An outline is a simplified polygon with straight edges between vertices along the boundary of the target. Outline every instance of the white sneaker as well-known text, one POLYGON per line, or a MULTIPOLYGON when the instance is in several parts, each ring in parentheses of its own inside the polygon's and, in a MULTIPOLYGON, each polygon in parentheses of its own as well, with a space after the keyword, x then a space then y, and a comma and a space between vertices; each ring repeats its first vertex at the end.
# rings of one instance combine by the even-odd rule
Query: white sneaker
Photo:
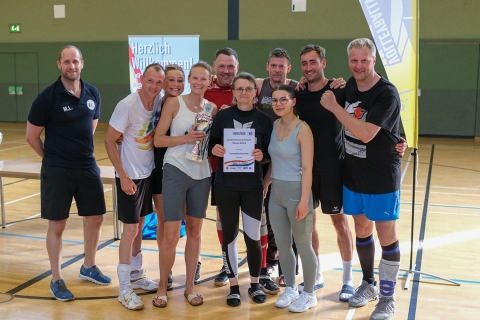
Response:
POLYGON ((291 312, 299 313, 301 312, 305 312, 309 309, 317 306, 317 298, 315 292, 310 294, 304 291, 299 296, 294 302, 290 305, 288 310, 291 312))
POLYGON ((290 305, 299 296, 298 289, 287 286, 282 294, 277 300, 274 305, 279 308, 284 308, 290 305))
POLYGON ((132 289, 142 289, 148 291, 153 291, 158 289, 158 283, 146 277, 145 270, 140 270, 142 271, 136 275, 140 275, 137 277, 132 277, 132 275, 130 275, 130 280, 132 289))
POLYGON ((140 298, 136 295, 134 291, 129 287, 128 289, 121 291, 118 297, 118 301, 122 303, 127 309, 132 310, 139 310, 143 309, 144 305, 140 298))

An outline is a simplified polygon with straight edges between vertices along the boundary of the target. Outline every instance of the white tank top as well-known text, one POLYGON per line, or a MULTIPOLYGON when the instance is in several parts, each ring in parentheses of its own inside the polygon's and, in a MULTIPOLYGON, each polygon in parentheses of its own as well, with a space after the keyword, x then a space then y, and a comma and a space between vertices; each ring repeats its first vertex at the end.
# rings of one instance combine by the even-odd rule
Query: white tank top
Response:
MULTIPOLYGON (((198 180, 206 178, 211 176, 211 168, 207 157, 200 162, 191 160, 186 157, 195 146, 194 142, 191 143, 183 144, 171 147, 168 147, 164 159, 164 164, 168 163, 176 167, 185 173, 193 179, 198 180)), ((180 106, 177 114, 173 120, 170 129, 170 136, 182 136, 190 129, 195 122, 196 113, 189 110, 184 101, 182 96, 177 96, 180 106)), ((211 108, 207 111, 208 107, 203 112, 211 114, 211 108)), ((208 101, 204 99, 204 105, 208 105, 208 101)))

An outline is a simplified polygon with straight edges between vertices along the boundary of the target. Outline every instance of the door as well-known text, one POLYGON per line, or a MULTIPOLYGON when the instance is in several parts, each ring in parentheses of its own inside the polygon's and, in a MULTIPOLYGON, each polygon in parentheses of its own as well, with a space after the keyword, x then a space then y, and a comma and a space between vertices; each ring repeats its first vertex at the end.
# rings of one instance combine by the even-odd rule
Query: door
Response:
POLYGON ((39 82, 38 59, 37 53, 0 53, 0 121, 22 122, 26 122, 31 105, 33 101, 39 93, 39 82))

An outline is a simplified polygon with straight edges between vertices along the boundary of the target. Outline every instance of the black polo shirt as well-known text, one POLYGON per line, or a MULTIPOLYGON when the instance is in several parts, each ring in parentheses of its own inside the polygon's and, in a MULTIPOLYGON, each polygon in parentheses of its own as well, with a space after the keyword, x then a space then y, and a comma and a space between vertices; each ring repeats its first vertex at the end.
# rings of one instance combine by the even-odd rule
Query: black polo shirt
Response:
POLYGON ((93 129, 92 124, 94 120, 100 118, 100 109, 101 101, 98 89, 84 81, 80 80, 82 89, 80 98, 78 98, 67 91, 63 85, 59 77, 57 81, 46 88, 39 94, 32 104, 28 119, 31 124, 45 128, 44 155, 42 165, 72 168, 90 168, 95 167, 96 163, 93 153, 94 149, 93 140, 93 129))

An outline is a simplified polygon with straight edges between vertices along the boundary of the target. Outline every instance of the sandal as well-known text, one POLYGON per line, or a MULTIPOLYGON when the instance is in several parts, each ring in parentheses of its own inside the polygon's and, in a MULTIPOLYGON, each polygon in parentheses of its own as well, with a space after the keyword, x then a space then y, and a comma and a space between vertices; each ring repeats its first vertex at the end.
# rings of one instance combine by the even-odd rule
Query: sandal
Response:
POLYGON ((251 296, 253 301, 257 303, 262 303, 266 302, 266 294, 261 290, 260 289, 253 292, 251 288, 248 289, 248 294, 251 296))
POLYGON ((349 285, 343 285, 339 296, 339 301, 344 302, 348 302, 350 297, 354 294, 355 294, 355 290, 353 286, 349 285))
POLYGON ((283 274, 281 275, 280 276, 278 282, 279 282, 279 286, 282 287, 286 287, 286 284, 285 279, 283 274))
POLYGON ((152 298, 152 303, 154 307, 161 308, 165 308, 167 305, 167 295, 161 296, 154 295, 152 298), (160 303, 156 303, 155 300, 158 300, 162 302, 160 303))
POLYGON ((188 294, 185 292, 184 291, 184 295, 187 300, 191 306, 198 306, 203 304, 203 298, 202 294, 198 293, 188 294), (198 301, 196 302, 193 300, 197 298, 201 298, 196 300, 198 301))
POLYGON ((241 296, 238 294, 229 294, 227 297, 226 301, 228 306, 236 307, 240 305, 241 303, 241 299, 240 301, 241 296))

